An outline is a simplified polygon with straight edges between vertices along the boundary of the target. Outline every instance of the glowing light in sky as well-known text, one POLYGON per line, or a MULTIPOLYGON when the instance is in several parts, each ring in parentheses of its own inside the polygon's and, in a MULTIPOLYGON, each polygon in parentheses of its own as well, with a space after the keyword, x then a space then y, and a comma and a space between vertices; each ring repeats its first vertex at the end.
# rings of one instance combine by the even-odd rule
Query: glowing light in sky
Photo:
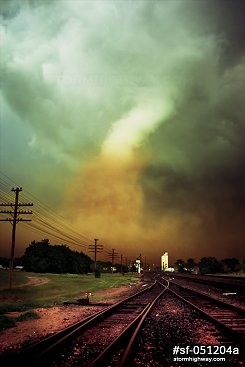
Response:
POLYGON ((118 156, 129 158, 132 154, 132 150, 140 145, 145 137, 150 133, 154 131, 158 124, 164 121, 168 117, 169 117, 172 110, 172 105, 168 103, 153 101, 155 102, 147 103, 136 107, 120 119, 112 124, 112 127, 102 146, 102 154, 113 157, 118 156))

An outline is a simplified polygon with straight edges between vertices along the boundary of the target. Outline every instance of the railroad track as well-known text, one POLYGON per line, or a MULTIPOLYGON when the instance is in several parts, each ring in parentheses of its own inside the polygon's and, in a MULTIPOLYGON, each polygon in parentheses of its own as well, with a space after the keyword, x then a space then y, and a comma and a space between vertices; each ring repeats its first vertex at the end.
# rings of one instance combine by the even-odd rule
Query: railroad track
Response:
MULTIPOLYGON (((112 306, 73 325, 65 330, 50 337, 23 350, 0 359, 0 367, 14 367, 21 364, 33 367, 70 367, 74 366, 87 367, 103 367, 107 366, 128 367, 137 352, 138 336, 144 321, 152 320, 147 318, 154 306, 159 307, 159 302, 157 302, 166 291, 186 304, 193 308, 213 325, 212 327, 224 343, 235 346, 242 350, 245 340, 245 310, 218 300, 207 295, 182 286, 174 281, 161 280, 159 279, 135 294, 112 306)), ((176 343, 182 343, 182 339, 176 343)), ((163 336, 163 346, 165 341, 163 336)))
POLYGON ((142 358, 147 365, 161 366, 167 363, 177 367, 178 364, 173 364, 175 348, 180 346, 189 348, 191 354, 179 355, 177 357, 210 357, 213 352, 212 357, 225 357, 226 365, 232 366, 243 366, 245 359, 244 351, 245 339, 245 310, 227 303, 218 300, 200 292, 186 288, 170 280, 168 293, 172 298, 171 304, 164 297, 164 302, 160 301, 156 308, 156 313, 154 317, 145 320, 140 336, 135 342, 135 346, 127 356, 126 363, 118 367, 129 367, 137 365, 142 366, 141 362, 142 358), (188 338, 184 336, 184 329, 185 321, 182 317, 182 323, 177 328, 173 316, 175 312, 178 312, 178 305, 176 310, 176 300, 179 299, 179 310, 181 310, 182 314, 186 312, 188 319, 192 315, 193 339, 191 336, 191 327, 188 338), (206 329, 200 329, 207 331, 207 335, 213 334, 215 342, 207 345, 200 338, 198 344, 195 338, 196 334, 194 325, 197 318, 197 324, 205 320, 206 329), (166 327, 165 317, 173 328, 166 327), (213 351, 209 354, 204 355, 200 347, 201 345, 205 352, 213 351), (168 338, 172 339, 169 343, 165 343, 168 338), (173 307, 173 314, 168 312, 173 307), (173 334, 177 331, 176 338, 173 334), (166 308, 166 301, 169 308, 166 308), (166 309, 161 311, 161 307, 166 309), (194 355, 192 347, 195 351, 194 355), (192 309, 196 310, 193 313, 192 309), (167 310, 168 316, 165 313, 167 310))
POLYGON ((169 273, 171 274, 166 274, 166 279, 174 277, 177 281, 177 279, 203 284, 207 286, 216 286, 222 289, 225 289, 245 295, 245 278, 243 277, 235 277, 221 276, 199 275, 187 274, 169 273))
POLYGON ((174 281, 170 281, 169 290, 167 290, 176 296, 184 302, 189 304, 190 306, 194 308, 208 320, 222 331, 227 338, 233 343, 238 346, 243 348, 245 344, 245 311, 244 309, 230 304, 212 297, 208 295, 198 291, 182 286, 174 281))
POLYGON ((138 336, 138 335, 145 320, 152 310, 157 302, 163 295, 168 289, 169 283, 163 284, 157 281, 156 288, 163 286, 165 287, 159 291, 155 292, 155 296, 151 303, 148 304, 148 305, 139 316, 133 323, 129 325, 127 329, 116 338, 107 348, 103 350, 100 354, 88 367, 105 367, 109 366, 126 367, 128 366, 128 362, 131 357, 131 353, 138 336))
MULTIPOLYGON (((22 364, 33 367, 42 366, 50 366, 54 367, 71 366, 75 360, 81 366, 102 366, 101 360, 105 361, 105 358, 109 355, 124 341, 131 338, 132 334, 139 328, 144 319, 153 306, 154 302, 167 290, 168 281, 165 285, 155 281, 155 282, 133 295, 113 305, 108 307, 104 310, 81 321, 56 334, 15 353, 3 355, 0 358, 1 367, 13 367, 22 364)), ((127 349, 127 342, 124 348, 127 349)))

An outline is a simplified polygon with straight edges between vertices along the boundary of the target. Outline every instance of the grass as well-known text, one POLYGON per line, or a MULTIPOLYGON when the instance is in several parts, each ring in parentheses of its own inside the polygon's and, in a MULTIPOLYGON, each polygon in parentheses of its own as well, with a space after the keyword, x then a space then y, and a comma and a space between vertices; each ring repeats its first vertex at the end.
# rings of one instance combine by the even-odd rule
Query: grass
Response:
POLYGON ((3 329, 9 328, 15 326, 16 323, 13 317, 6 316, 4 315, 0 315, 0 330, 5 330, 3 329))
MULTIPOLYGON (((8 271, 2 270, 0 274, 0 329, 8 327, 14 326, 16 322, 26 318, 35 317, 33 313, 27 312, 20 317, 14 318, 4 314, 8 312, 17 311, 25 311, 39 307, 48 307, 74 301, 84 296, 85 292, 89 292, 93 293, 100 290, 105 290, 110 288, 119 287, 135 283, 140 279, 140 275, 129 273, 124 275, 120 274, 101 274, 101 278, 95 278, 93 274, 86 275, 72 274, 46 274, 32 273, 20 271, 13 272, 13 285, 11 290, 8 289, 8 271), (40 280, 44 280, 48 278, 48 283, 37 285, 27 285, 29 277, 34 277, 40 280)), ((105 297, 92 297, 92 300, 104 299, 105 297)))
POLYGON ((36 312, 30 311, 19 315, 20 316, 15 317, 6 315, 0 315, 0 330, 3 330, 7 328, 12 327, 16 325, 16 322, 19 322, 24 321, 30 319, 34 319, 39 318, 38 314, 36 312))

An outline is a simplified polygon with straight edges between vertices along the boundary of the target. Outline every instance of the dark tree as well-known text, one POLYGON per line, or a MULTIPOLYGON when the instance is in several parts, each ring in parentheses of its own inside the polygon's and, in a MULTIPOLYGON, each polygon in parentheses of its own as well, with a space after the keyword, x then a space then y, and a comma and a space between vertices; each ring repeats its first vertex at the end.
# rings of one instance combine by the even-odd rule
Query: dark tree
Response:
POLYGON ((245 271, 245 261, 244 259, 241 263, 241 269, 244 273, 245 271))
POLYGON ((185 264, 188 271, 190 271, 194 269, 197 265, 193 258, 189 258, 186 263, 187 264, 185 264))
POLYGON ((25 251, 25 253, 22 258, 22 260, 25 270, 34 272, 47 273, 86 273, 90 271, 91 260, 88 256, 81 252, 80 253, 73 251, 68 247, 64 245, 51 245, 47 239, 45 239, 40 242, 33 241, 25 251))
POLYGON ((234 258, 225 258, 227 259, 223 259, 222 262, 224 266, 224 271, 227 272, 237 272, 241 270, 241 265, 238 259, 234 258))
POLYGON ((9 258, 1 257, 0 258, 0 265, 1 265, 5 268, 7 268, 9 265, 9 258))
POLYGON ((214 257, 203 257, 200 261, 198 265, 202 274, 210 273, 211 274, 221 272, 223 271, 223 267, 221 262, 219 261, 214 257))
POLYGON ((185 261, 181 259, 178 259, 174 264, 174 266, 178 272, 182 272, 182 273, 186 271, 184 270, 185 266, 185 261))
POLYGON ((134 266, 133 264, 130 268, 130 272, 136 273, 137 271, 135 264, 134 266))

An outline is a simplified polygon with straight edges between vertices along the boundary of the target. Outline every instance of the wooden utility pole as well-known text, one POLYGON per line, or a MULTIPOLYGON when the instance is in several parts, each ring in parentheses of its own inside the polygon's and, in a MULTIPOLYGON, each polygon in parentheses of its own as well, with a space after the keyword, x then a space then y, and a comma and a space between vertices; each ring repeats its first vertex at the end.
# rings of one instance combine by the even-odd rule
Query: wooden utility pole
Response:
POLYGON ((0 210, 0 213, 5 214, 11 214, 12 218, 0 219, 0 221, 7 221, 11 222, 12 226, 12 237, 11 250, 9 268, 9 289, 13 288, 12 287, 12 279, 13 265, 15 248, 16 230, 16 226, 18 222, 23 221, 31 221, 31 219, 27 219, 19 218, 17 217, 21 214, 32 214, 32 211, 29 211, 19 210, 19 207, 24 206, 33 206, 33 203, 18 203, 19 198, 19 194, 22 190, 22 188, 15 188, 17 189, 12 188, 11 192, 15 192, 15 203, 4 203, 0 204, 0 206, 12 207, 12 210, 0 210))
POLYGON ((122 265, 123 259, 123 255, 121 253, 120 257, 121 255, 121 273, 123 273, 122 267, 123 263, 122 265))
POLYGON ((97 262, 97 253, 99 253, 103 251, 103 245, 101 245, 97 244, 97 243, 99 239, 96 238, 94 239, 95 243, 90 245, 89 246, 89 252, 93 252, 94 254, 94 268, 95 274, 96 276, 97 262))
POLYGON ((115 249, 112 249, 112 252, 108 254, 111 259, 112 265, 112 271, 113 273, 114 261, 117 256, 118 257, 119 254, 115 252, 115 249))

